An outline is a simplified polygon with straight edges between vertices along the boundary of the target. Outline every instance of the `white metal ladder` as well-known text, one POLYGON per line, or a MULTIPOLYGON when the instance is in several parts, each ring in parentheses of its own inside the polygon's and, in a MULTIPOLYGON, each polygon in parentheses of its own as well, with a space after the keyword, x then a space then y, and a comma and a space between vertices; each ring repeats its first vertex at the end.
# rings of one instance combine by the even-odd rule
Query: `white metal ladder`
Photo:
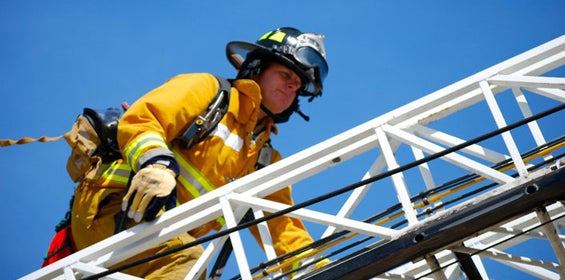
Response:
MULTIPOLYGON (((265 217, 264 212, 277 213, 290 207, 260 198, 291 184, 295 184, 311 176, 322 176, 334 167, 365 154, 378 153, 360 180, 368 179, 466 142, 470 137, 443 130, 442 121, 464 120, 467 111, 478 112, 492 121, 484 127, 503 128, 512 123, 565 103, 565 78, 553 75, 561 72, 565 63, 565 35, 437 91, 349 130, 167 212, 154 222, 137 226, 91 246, 55 263, 26 275, 21 279, 79 279, 104 272, 109 267, 150 247, 224 215, 226 225, 221 232, 209 240, 204 254, 186 278, 193 279, 201 274, 210 266, 223 243, 230 237, 241 279, 252 279, 255 274, 250 269, 258 264, 249 261, 240 231, 231 231, 248 210, 252 209, 256 218, 265 217), (529 98, 542 99, 551 106, 539 108, 529 102, 529 98)), ((416 229, 425 227, 434 221, 505 190, 509 191, 559 171, 564 165, 558 154, 564 150, 558 143, 551 149, 541 149, 530 157, 523 158, 526 151, 543 146, 555 138, 565 134, 565 112, 560 110, 548 116, 550 121, 538 120, 530 122, 519 129, 506 131, 494 137, 496 144, 479 142, 417 166, 409 171, 396 172, 386 180, 379 181, 379 188, 390 188, 399 203, 394 217, 388 216, 369 222, 352 215, 359 205, 378 198, 370 196, 370 190, 375 187, 373 183, 358 186, 350 192, 337 213, 314 210, 310 205, 284 214, 328 227, 322 237, 327 237, 344 230, 351 235, 371 238, 371 243, 365 248, 373 248, 402 239, 416 229), (473 174, 476 185, 470 184, 457 190, 478 188, 479 184, 492 184, 492 188, 450 205, 444 203, 450 190, 413 200, 416 195, 436 188, 446 181, 434 166, 456 170, 455 174, 473 174), (507 168, 492 167, 503 161, 511 162, 507 168), (412 176, 419 177, 420 185, 410 185, 412 176), (543 160, 547 161, 534 170, 529 168, 543 160), (425 212, 433 206, 435 211, 425 212)), ((469 236, 456 245, 452 244, 371 277, 386 279, 459 279, 464 271, 460 265, 444 266, 458 259, 455 253, 469 256, 478 274, 488 280, 488 270, 482 260, 491 259, 539 278, 550 279, 564 278, 565 248, 559 231, 563 226, 564 206, 557 200, 553 203, 540 205, 533 211, 484 229, 469 236), (503 252, 507 248, 534 238, 548 240, 557 256, 557 261, 551 262, 522 257, 503 252), (543 223, 545 224, 505 243, 493 246, 502 239, 530 229, 543 223)), ((259 223, 265 250, 263 262, 276 257, 266 227, 259 223)), ((108 279, 138 279, 123 273, 118 272, 104 276, 108 279)), ((358 248, 348 255, 352 259, 364 250, 358 248)), ((303 276, 316 278, 316 271, 303 276)), ((273 270, 271 276, 281 275, 279 270, 273 270)), ((341 265, 352 265, 342 259, 341 265)))

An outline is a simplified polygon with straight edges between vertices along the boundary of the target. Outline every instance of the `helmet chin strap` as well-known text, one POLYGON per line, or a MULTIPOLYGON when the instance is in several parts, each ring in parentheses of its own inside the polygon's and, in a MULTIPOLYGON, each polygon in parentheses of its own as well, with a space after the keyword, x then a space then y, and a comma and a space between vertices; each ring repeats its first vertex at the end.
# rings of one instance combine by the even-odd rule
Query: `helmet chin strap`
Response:
POLYGON ((262 102, 259 107, 271 118, 277 123, 283 121, 284 121, 284 119, 277 115, 276 115, 269 110, 262 102))
POLYGON ((305 121, 309 121, 310 117, 306 115, 302 112, 300 111, 297 103, 294 104, 283 112, 279 114, 275 114, 268 109, 263 103, 261 103, 260 108, 270 117, 276 122, 274 123, 280 123, 287 122, 290 117, 290 115, 294 112, 298 113, 305 121))
POLYGON ((306 121, 308 122, 310 119, 310 117, 306 115, 298 108, 294 111, 299 115, 306 121))

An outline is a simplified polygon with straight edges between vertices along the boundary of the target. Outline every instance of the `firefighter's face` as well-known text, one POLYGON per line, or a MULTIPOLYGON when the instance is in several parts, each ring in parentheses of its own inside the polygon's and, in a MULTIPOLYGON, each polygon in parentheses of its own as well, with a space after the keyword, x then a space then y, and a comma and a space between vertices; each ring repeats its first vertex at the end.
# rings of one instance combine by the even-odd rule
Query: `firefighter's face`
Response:
POLYGON ((272 113, 276 114, 280 113, 289 108, 296 97, 297 91, 301 86, 301 80, 297 74, 284 65, 277 63, 272 63, 259 74, 255 77, 255 81, 259 84, 262 94, 262 104, 268 108, 272 113))

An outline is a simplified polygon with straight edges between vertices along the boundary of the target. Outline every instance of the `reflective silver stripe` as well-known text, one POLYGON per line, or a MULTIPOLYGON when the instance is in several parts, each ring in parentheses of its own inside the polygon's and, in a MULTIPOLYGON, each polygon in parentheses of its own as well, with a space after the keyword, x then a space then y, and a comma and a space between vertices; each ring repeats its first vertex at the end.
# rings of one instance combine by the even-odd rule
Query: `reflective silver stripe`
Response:
POLYGON ((186 190, 195 198, 200 196, 201 194, 206 193, 206 191, 202 185, 192 176, 185 169, 181 168, 180 171, 179 177, 177 179, 186 190))
POLYGON ((224 141, 224 145, 230 147, 236 151, 239 152, 241 151, 244 142, 243 139, 236 134, 231 133, 231 132, 228 127, 221 123, 219 123, 216 127, 211 133, 212 136, 216 136, 220 138, 224 141))
POLYGON ((165 156, 172 157, 175 155, 167 148, 155 148, 146 152, 140 157, 138 159, 137 163, 135 167, 138 170, 148 161, 153 158, 159 156, 165 156))

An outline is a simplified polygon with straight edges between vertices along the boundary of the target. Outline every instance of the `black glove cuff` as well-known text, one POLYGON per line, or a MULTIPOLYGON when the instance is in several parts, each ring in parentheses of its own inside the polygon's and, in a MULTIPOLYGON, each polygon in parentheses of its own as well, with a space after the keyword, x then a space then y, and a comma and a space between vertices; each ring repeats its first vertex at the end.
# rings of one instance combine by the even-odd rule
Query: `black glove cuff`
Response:
POLYGON ((177 177, 180 173, 180 167, 178 163, 175 158, 167 156, 161 155, 152 158, 148 160, 143 164, 141 168, 143 168, 152 164, 158 164, 166 166, 168 168, 173 171, 176 175, 175 177, 177 177))

